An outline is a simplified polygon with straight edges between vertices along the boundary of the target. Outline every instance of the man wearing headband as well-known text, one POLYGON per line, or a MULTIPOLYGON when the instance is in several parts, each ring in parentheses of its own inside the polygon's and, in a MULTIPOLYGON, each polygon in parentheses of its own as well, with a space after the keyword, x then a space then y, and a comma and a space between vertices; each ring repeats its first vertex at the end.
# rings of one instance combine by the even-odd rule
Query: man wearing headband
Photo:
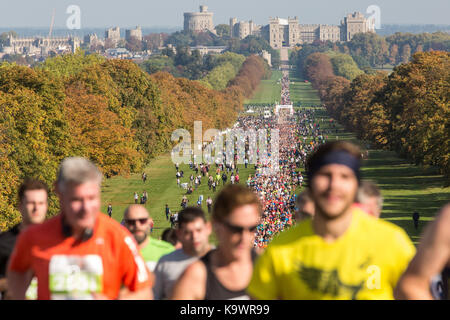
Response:
POLYGON ((393 292, 398 280, 415 253, 415 248, 404 230, 388 222, 376 219, 366 214, 354 204, 360 180, 360 152, 358 147, 347 142, 337 141, 322 145, 312 154, 307 163, 308 181, 308 188, 315 205, 315 219, 306 219, 279 235, 268 247, 256 263, 248 291, 249 295, 258 299, 393 299, 393 292))

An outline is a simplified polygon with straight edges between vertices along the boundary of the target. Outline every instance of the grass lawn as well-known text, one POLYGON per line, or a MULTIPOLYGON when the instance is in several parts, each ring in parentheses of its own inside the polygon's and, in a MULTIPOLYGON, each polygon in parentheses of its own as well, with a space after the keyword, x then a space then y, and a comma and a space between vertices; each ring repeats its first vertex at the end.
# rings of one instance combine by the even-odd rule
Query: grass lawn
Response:
POLYGON ((304 79, 297 78, 295 69, 290 70, 290 88, 291 100, 294 105, 300 102, 302 106, 308 106, 319 105, 321 104, 320 99, 318 95, 317 90, 313 89, 313 88, 310 82, 306 83, 305 84, 304 79))
POLYGON ((395 66, 394 65, 386 64, 382 67, 380 66, 372 68, 377 71, 384 71, 389 73, 390 74, 393 70, 395 66))
POLYGON ((266 80, 262 80, 260 84, 256 90, 252 98, 245 101, 245 104, 272 104, 276 101, 280 102, 281 87, 281 83, 276 83, 282 78, 282 72, 278 70, 272 70, 271 78, 266 80))

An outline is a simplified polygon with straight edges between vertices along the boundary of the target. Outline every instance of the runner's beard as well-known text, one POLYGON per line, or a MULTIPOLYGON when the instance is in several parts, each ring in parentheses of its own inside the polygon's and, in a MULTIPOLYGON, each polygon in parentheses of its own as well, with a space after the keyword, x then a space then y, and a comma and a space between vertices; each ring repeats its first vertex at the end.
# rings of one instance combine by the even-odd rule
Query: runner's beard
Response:
POLYGON ((138 233, 136 233, 133 235, 137 243, 139 244, 143 243, 146 239, 148 235, 147 234, 145 231, 141 231, 138 235, 138 233))
POLYGON ((326 220, 331 221, 339 218, 353 205, 354 201, 349 202, 338 214, 333 215, 329 215, 321 206, 319 202, 320 201, 315 201, 315 206, 317 207, 316 214, 318 214, 326 220))

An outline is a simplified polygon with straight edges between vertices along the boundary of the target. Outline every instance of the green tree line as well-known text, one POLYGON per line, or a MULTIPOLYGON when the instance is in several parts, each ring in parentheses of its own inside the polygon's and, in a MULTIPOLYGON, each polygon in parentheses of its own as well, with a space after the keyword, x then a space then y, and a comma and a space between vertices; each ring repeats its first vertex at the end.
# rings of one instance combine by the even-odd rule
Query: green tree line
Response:
POLYGON ((315 52, 321 52, 332 51, 350 55, 357 64, 360 69, 367 71, 371 68, 382 67, 386 65, 396 66, 400 64, 409 62, 413 54, 419 52, 442 51, 450 51, 450 34, 441 32, 416 34, 399 32, 392 35, 385 37, 379 35, 375 33, 365 33, 355 34, 351 41, 335 43, 331 42, 315 41, 314 43, 297 46, 290 55, 291 64, 296 66, 301 73, 304 72, 304 63, 306 58, 311 54, 315 52))

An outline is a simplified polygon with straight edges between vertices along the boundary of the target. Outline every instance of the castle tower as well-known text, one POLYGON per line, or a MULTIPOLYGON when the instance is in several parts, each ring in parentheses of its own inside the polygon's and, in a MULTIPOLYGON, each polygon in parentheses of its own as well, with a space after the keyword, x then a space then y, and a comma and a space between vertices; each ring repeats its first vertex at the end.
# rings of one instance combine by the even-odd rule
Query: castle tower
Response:
POLYGON ((373 22, 366 19, 362 13, 358 12, 354 12, 347 15, 341 23, 341 41, 351 41, 355 34, 360 33, 375 32, 374 26, 373 22))
POLYGON ((208 7, 201 4, 200 8, 200 12, 196 12, 184 13, 184 30, 187 31, 198 32, 207 30, 211 32, 215 33, 213 21, 213 13, 208 11, 208 7))
POLYGON ((236 37, 234 30, 235 26, 237 23, 237 18, 230 18, 230 37, 236 37))
POLYGON ((142 30, 140 26, 137 26, 136 29, 126 30, 126 40, 128 41, 133 37, 139 40, 140 41, 142 41, 142 30))

